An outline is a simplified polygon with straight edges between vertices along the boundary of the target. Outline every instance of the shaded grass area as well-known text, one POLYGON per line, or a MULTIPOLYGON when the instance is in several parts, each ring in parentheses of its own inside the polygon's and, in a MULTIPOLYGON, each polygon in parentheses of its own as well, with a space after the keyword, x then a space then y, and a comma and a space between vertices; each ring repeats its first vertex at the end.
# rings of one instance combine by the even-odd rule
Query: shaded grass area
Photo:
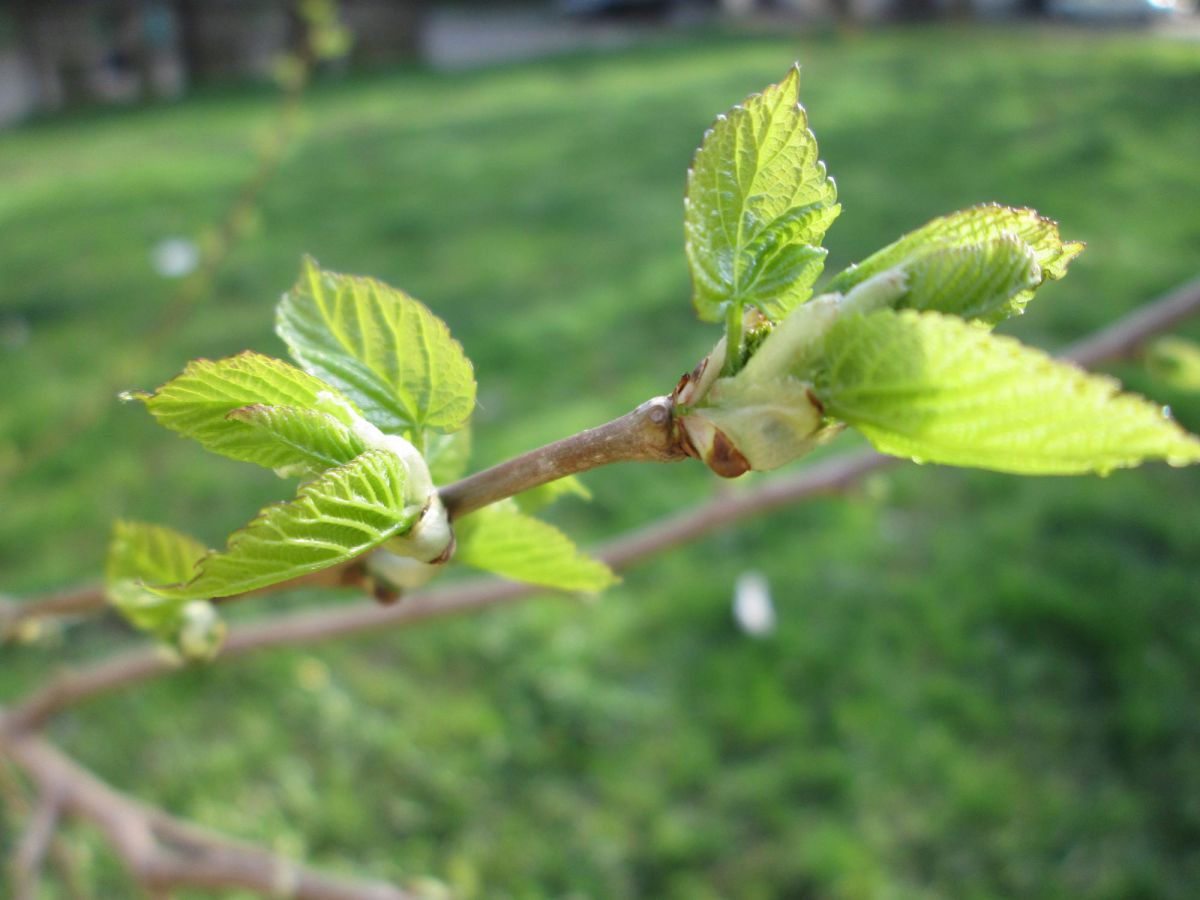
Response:
MULTIPOLYGON (((115 782, 200 821, 320 862, 399 879, 431 874, 465 896, 830 897, 1187 897, 1200 875, 1200 613, 1197 609, 1200 477, 1158 467, 1097 480, 1026 479, 911 467, 874 478, 851 496, 780 512, 640 568, 595 604, 553 600, 325 648, 281 652, 193 672, 72 714, 55 731, 62 743, 115 782), (732 580, 751 567, 769 576, 781 617, 778 632, 761 642, 738 635, 728 616, 732 580)), ((447 319, 478 367, 477 459, 481 465, 606 419, 669 387, 716 338, 689 311, 679 203, 687 161, 714 114, 802 61, 805 101, 846 210, 828 235, 833 271, 937 213, 985 200, 1037 206, 1090 249, 1010 330, 1051 349, 1105 323, 1200 270, 1200 186, 1193 159, 1200 131, 1200 66, 1191 45, 1060 32, 928 30, 843 40, 719 39, 452 75, 404 74, 319 87, 308 104, 309 130, 262 197, 259 227, 223 268, 213 295, 167 341, 137 386, 156 385, 193 356, 282 349, 271 333, 271 306, 309 251, 330 268, 373 274, 414 293, 447 319)), ((173 288, 150 271, 147 254, 161 237, 194 230, 220 213, 244 177, 273 106, 264 95, 211 95, 180 106, 48 123, 0 136, 0 316, 8 334, 30 333, 0 348, 0 456, 14 457, 64 417, 79 395, 106 389, 137 331, 162 308, 173 288)), ((114 402, 94 429, 5 487, 0 548, 5 590, 32 592, 96 575, 113 515, 174 523, 213 543, 286 488, 269 474, 210 457, 114 402)), ((708 496, 717 486, 696 466, 623 466, 588 476, 596 501, 557 512, 571 533, 593 540, 708 496)), ((0 696, 10 697, 63 661, 84 659, 127 641, 119 625, 69 631, 60 644, 1 650, 0 696)), ((1128 368, 1119 373, 1200 429, 1200 405, 1128 368)), ((105 896, 129 890, 99 847, 87 868, 105 896)))

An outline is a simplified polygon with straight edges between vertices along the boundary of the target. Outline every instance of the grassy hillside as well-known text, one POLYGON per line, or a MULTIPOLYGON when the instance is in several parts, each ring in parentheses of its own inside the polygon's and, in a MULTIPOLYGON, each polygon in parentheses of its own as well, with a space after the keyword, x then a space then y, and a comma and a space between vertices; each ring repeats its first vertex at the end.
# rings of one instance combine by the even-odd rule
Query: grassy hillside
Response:
MULTIPOLYGON (((910 466, 873 479, 852 495, 786 510, 638 568, 595 604, 548 600, 414 631, 224 663, 88 706, 58 724, 56 738, 108 778, 180 813, 318 862, 400 879, 431 874, 467 897, 1188 897, 1200 877, 1200 472, 1153 467, 1100 480, 1025 479, 910 466), (748 568, 768 575, 780 615, 778 632, 761 642, 740 635, 728 614, 733 580, 748 568)), ((446 318, 474 360, 481 386, 476 433, 480 466, 610 417, 669 387, 716 338, 691 315, 682 245, 682 184, 691 152, 715 114, 802 61, 805 103, 846 209, 828 236, 833 271, 938 213, 987 199, 1039 207, 1090 249, 1009 331, 1053 349, 1200 271, 1200 67, 1193 44, 1061 32, 915 31, 844 40, 723 38, 466 73, 367 77, 315 89, 306 110, 308 129, 263 195, 257 228, 222 269, 214 293, 179 326, 129 386, 157 385, 193 356, 282 348, 271 333, 273 304, 309 251, 329 268, 375 275, 413 292, 446 318)), ((107 398, 116 372, 175 289, 150 269, 149 251, 163 236, 194 233, 235 195, 273 113, 269 95, 216 93, 170 108, 97 113, 0 134, 0 465, 9 466, 88 397, 105 409, 97 425, 2 488, 0 590, 30 593, 96 576, 113 516, 170 522, 212 542, 288 488, 268 473, 206 455, 107 398)), ((622 466, 588 476, 595 502, 563 506, 556 517, 572 534, 594 540, 725 489, 697 466, 622 466)), ((58 642, 0 651, 0 703, 65 661, 85 659, 132 640, 113 623, 67 631, 58 642)), ((1200 430, 1200 404, 1126 366, 1117 373, 1200 430)), ((78 832, 99 896, 125 896, 130 888, 91 834, 78 832)))

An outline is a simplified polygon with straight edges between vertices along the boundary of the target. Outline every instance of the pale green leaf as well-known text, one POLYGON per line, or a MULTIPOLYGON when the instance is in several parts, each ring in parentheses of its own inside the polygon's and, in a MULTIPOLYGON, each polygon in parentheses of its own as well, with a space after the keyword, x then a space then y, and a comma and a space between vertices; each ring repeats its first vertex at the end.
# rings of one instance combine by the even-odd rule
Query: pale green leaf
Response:
POLYGON ((237 436, 245 458, 271 468, 284 475, 301 475, 314 474, 349 462, 367 449, 360 435, 327 413, 316 410, 292 407, 255 405, 232 410, 226 418, 251 426, 251 434, 237 436))
MULTIPOLYGON (((1001 239, 1019 242, 1025 246, 1037 265, 1036 282, 1010 296, 1007 301, 989 310, 980 318, 992 324, 1008 316, 1021 313, 1037 287, 1047 281, 1063 277, 1071 260, 1083 251, 1083 243, 1062 241, 1057 222, 1041 216, 1035 210, 984 204, 936 218, 834 277, 826 287, 828 291, 846 293, 856 285, 881 272, 898 267, 908 269, 927 255, 954 248, 977 247, 1001 239)), ((912 305, 916 307, 955 311, 944 304, 912 305)))
POLYGON ((1031 248, 1013 234, 979 243, 939 247, 914 259, 906 268, 907 289, 897 303, 897 307, 941 312, 956 315, 964 319, 995 323, 1012 314, 1014 300, 1042 283, 1041 269, 1031 248))
POLYGON ((318 478, 302 486, 295 501, 267 506, 247 526, 231 535, 225 552, 211 552, 200 563, 196 577, 186 583, 155 588, 164 597, 195 598, 223 597, 259 589, 346 562, 410 528, 421 512, 420 505, 405 503, 405 468, 399 457, 386 450, 370 450, 346 465, 327 471, 318 478))
POLYGON ((141 629, 159 632, 171 629, 179 616, 182 602, 157 596, 145 588, 144 584, 159 584, 186 581, 193 576, 197 562, 207 553, 207 548, 194 538, 167 527, 132 521, 116 520, 109 545, 106 562, 106 593, 111 603, 133 624, 141 629))
POLYGON ((468 424, 460 430, 449 434, 430 433, 426 435, 425 448, 425 458, 434 484, 446 485, 462 477, 466 472, 471 452, 472 438, 471 426, 468 424))
POLYGON ((1161 380, 1174 389, 1190 392, 1200 392, 1200 343, 1176 336, 1166 336, 1154 341, 1146 351, 1146 364, 1152 375, 1161 380))
POLYGON ((527 514, 534 514, 564 497, 571 496, 587 501, 592 499, 592 493, 577 476, 571 475, 544 484, 516 495, 513 499, 521 511, 527 514))
POLYGON ((721 117, 706 134, 688 173, 685 218, 686 249, 693 280, 693 302, 702 320, 721 321, 729 303, 740 309, 748 303, 758 307, 770 318, 778 318, 809 297, 824 264, 825 252, 820 246, 825 232, 839 212, 835 186, 818 157, 816 140, 809 128, 806 111, 798 104, 799 70, 794 67, 783 81, 754 96, 721 117))
POLYGON ((189 363, 182 373, 152 393, 131 392, 123 396, 142 401, 159 423, 180 434, 195 439, 207 449, 235 459, 274 468, 294 466, 305 467, 335 447, 350 444, 349 427, 358 414, 348 400, 325 382, 287 363, 257 353, 247 352, 221 360, 200 359, 189 363), (280 407, 311 411, 305 418, 307 435, 292 427, 287 440, 276 430, 265 427, 261 415, 246 413, 247 408, 280 407))
POLYGON ((473 369, 460 344, 452 338, 445 323, 419 302, 400 291, 372 279, 348 276, 321 270, 313 260, 306 259, 298 282, 279 304, 276 330, 302 368, 341 389, 357 403, 369 420, 387 432, 436 430, 451 433, 465 425, 474 408, 476 388, 473 369))
POLYGON ((1108 377, 1090 374, 1009 338, 994 336, 955 317, 929 312, 884 310, 867 316, 852 316, 835 323, 826 337, 826 369, 816 385, 827 412, 862 431, 881 452, 926 461, 1028 474, 1074 474, 1136 465, 1148 458, 1164 458, 1176 466, 1200 461, 1200 440, 1184 431, 1160 407, 1138 396, 1120 393, 1120 385, 1108 377))
POLYGON ((616 582, 617 578, 607 565, 581 552, 569 538, 553 526, 522 513, 514 503, 502 502, 477 511, 456 523, 457 548, 454 560, 509 579, 546 587, 578 592, 597 592, 616 582))
POLYGON ((207 548, 196 539, 168 527, 125 520, 116 520, 110 542, 106 562, 106 578, 109 583, 121 580, 136 580, 148 583, 167 583, 186 579, 190 577, 198 560, 207 553, 207 548))

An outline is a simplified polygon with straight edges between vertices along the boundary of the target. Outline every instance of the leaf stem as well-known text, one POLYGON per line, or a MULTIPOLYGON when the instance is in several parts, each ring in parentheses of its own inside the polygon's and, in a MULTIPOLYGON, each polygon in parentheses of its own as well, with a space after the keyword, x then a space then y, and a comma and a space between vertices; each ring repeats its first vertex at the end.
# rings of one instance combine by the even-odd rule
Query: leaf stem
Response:
POLYGON ((726 352, 722 372, 725 377, 735 375, 743 355, 743 325, 744 313, 741 304, 730 301, 726 308, 726 352))

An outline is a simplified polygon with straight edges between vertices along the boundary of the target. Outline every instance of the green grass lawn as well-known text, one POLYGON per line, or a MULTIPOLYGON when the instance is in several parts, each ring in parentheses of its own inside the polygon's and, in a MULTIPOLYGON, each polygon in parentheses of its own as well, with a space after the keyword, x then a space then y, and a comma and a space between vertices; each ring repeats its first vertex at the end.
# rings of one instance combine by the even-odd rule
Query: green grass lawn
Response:
MULTIPOLYGON (((1095 480, 1026 479, 911 466, 876 477, 848 496, 785 510, 637 568, 596 603, 550 600, 353 642, 263 655, 195 671, 85 707, 56 724, 55 738, 110 780, 176 812, 322 864, 400 880, 432 875, 465 897, 1185 898, 1200 880, 1200 472, 1154 467, 1095 480), (735 630, 729 611, 733 579, 750 568, 769 576, 781 621, 774 636, 754 641, 735 630)), ((1040 208, 1090 249, 1008 332, 1053 349, 1200 272, 1200 53, 1194 44, 1073 32, 917 30, 846 39, 720 38, 457 74, 397 74, 317 86, 305 108, 308 128, 262 196, 257 228, 222 268, 215 288, 128 386, 153 387, 193 357, 282 348, 272 333, 272 307, 308 251, 329 268, 374 275, 413 292, 447 320, 477 364, 476 457, 480 466, 608 418, 669 387, 717 338, 691 314, 682 244, 682 185, 691 153, 713 116, 802 61, 804 99, 845 208, 827 239, 833 271, 936 214, 988 199, 1040 208)), ((9 480, 0 503, 0 589, 31 593, 99 576, 109 522, 117 515, 175 524, 212 543, 289 488, 268 473, 214 457, 154 426, 143 410, 106 401, 113 376, 175 289, 150 271, 149 250, 164 236, 194 233, 226 206, 247 174, 276 102, 264 93, 210 94, 170 108, 95 113, 0 134, 0 464, 9 468, 86 397, 105 404, 102 418, 53 457, 9 480)), ((596 500, 559 509, 560 524, 593 541, 723 490, 699 465, 617 467, 587 476, 596 500)), ((72 629, 30 647, 0 649, 0 703, 56 669, 136 640, 115 622, 72 629)), ((131 889, 94 834, 73 831, 99 896, 128 896, 131 889)), ((1200 430, 1200 404, 1127 366, 1117 373, 1200 430)), ((237 609, 240 618, 312 598, 278 598, 237 609)))

